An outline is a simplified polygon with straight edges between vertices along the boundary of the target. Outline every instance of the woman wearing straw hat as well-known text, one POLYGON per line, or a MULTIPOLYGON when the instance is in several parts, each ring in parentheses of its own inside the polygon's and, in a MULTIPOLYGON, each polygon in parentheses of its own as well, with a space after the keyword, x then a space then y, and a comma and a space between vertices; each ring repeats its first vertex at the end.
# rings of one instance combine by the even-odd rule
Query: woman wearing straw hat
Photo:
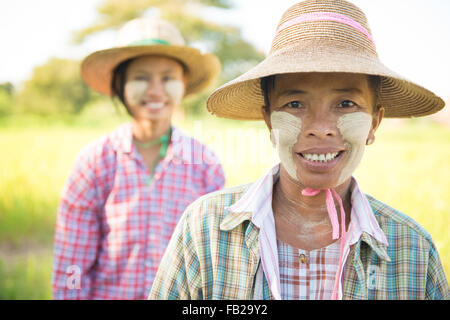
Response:
POLYGON ((365 146, 373 143, 376 131, 383 117, 418 117, 438 112, 445 103, 429 91, 400 77, 380 63, 364 12, 345 0, 308 0, 290 7, 280 20, 269 56, 251 70, 213 92, 207 103, 208 109, 217 116, 244 120, 263 119, 271 131, 272 140, 282 162, 253 184, 228 189, 205 196, 190 205, 183 215, 166 251, 155 279, 149 298, 155 299, 444 299, 449 297, 448 285, 437 250, 429 234, 410 218, 362 192, 352 174, 361 159, 365 146))
POLYGON ((158 265, 175 226, 186 206, 201 195, 224 187, 224 173, 214 153, 205 146, 182 132, 171 124, 172 113, 179 105, 184 96, 198 92, 210 84, 220 70, 220 64, 217 58, 210 54, 202 54, 199 50, 186 46, 180 32, 165 20, 144 18, 130 21, 119 31, 119 47, 95 52, 84 59, 81 68, 82 77, 91 88, 108 96, 118 96, 132 118, 132 122, 123 125, 85 147, 79 155, 64 190, 58 211, 54 245, 53 294, 55 299, 141 299, 146 297, 153 281, 158 265))

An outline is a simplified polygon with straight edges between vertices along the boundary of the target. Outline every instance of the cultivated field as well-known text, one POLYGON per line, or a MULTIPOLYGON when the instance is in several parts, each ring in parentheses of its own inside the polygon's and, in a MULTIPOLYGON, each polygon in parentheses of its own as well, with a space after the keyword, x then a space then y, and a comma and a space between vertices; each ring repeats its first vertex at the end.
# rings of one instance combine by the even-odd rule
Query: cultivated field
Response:
MULTIPOLYGON (((56 210, 60 193, 77 153, 83 145, 110 130, 125 119, 118 117, 107 119, 100 117, 95 119, 67 122, 23 120, 0 122, 0 299, 51 299, 50 283, 51 275, 53 234, 56 210)), ((432 236, 438 248, 448 277, 450 273, 450 239, 449 235, 450 215, 450 129, 418 120, 403 123, 385 121, 379 130, 375 144, 368 148, 360 166, 355 175, 364 191, 410 216, 421 224, 432 236)), ((180 127, 212 147, 222 160, 227 178, 227 186, 252 182, 278 161, 268 137, 268 133, 262 123, 225 121, 209 117, 200 120, 178 121, 180 127)))

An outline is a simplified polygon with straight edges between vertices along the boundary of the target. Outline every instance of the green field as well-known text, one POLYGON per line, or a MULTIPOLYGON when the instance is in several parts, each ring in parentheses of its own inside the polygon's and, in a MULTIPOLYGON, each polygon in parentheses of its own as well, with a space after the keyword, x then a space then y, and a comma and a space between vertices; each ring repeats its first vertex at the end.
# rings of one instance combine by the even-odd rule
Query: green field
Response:
MULTIPOLYGON (((83 145, 110 130, 125 119, 118 117, 107 118, 99 116, 92 118, 82 118, 72 121, 47 121, 30 119, 12 119, 0 121, 0 239, 0 299, 51 299, 50 285, 52 257, 52 245, 55 216, 60 193, 76 155, 83 145)), ((438 248, 447 275, 450 275, 450 238, 447 233, 450 222, 450 129, 418 120, 401 123, 385 121, 379 130, 376 143, 368 148, 360 167, 355 174, 363 190, 415 219, 431 234, 438 248)), ((277 160, 269 142, 268 133, 262 123, 227 121, 209 117, 200 120, 178 121, 178 125, 212 147, 222 160, 227 178, 227 186, 251 182, 272 166, 277 160)))

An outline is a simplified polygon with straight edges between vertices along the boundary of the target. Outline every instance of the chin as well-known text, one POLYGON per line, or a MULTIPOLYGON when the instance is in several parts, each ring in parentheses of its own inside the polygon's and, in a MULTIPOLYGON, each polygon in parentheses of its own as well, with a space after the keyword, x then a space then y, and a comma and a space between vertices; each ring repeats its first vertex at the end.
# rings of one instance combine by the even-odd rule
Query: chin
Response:
POLYGON ((334 177, 331 177, 323 175, 314 175, 315 177, 302 177, 301 172, 297 172, 297 176, 302 178, 299 179, 299 181, 303 186, 307 188, 318 189, 323 190, 331 188, 334 189, 338 187, 338 178, 334 177))
POLYGON ((146 112, 146 113, 141 115, 141 118, 144 119, 154 121, 167 121, 171 119, 170 113, 166 112, 163 111, 165 110, 161 110, 161 112, 146 112))

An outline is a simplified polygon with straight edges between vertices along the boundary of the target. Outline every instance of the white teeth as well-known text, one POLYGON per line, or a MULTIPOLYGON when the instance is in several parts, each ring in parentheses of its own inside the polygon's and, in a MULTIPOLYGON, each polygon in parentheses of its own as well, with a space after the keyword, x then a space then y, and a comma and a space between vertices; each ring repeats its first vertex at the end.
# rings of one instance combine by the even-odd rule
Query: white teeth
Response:
POLYGON ((337 151, 336 153, 318 154, 302 154, 303 157, 308 160, 313 161, 327 162, 333 160, 339 154, 337 151))
POLYGON ((146 102, 145 107, 147 107, 151 109, 160 109, 164 107, 164 103, 147 103, 146 102))

